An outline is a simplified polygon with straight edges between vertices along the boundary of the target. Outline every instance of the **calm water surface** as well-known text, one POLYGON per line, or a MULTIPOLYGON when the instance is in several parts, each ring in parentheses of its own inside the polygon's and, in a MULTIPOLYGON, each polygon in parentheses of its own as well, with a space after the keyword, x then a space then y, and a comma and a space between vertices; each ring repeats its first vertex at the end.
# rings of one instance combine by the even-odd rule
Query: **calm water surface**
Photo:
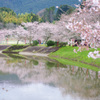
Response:
POLYGON ((0 55, 0 100, 100 100, 100 73, 98 72, 97 72, 76 66, 63 65, 55 61, 48 58, 32 57, 25 57, 25 59, 22 58, 24 57, 20 57, 20 58, 15 56, 5 57, 4 55, 0 55))

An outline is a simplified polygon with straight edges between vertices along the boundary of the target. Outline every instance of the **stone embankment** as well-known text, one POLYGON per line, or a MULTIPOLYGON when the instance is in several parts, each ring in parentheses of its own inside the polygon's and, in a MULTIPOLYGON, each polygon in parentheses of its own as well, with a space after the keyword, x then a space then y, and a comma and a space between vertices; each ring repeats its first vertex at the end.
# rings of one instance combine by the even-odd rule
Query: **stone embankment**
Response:
POLYGON ((18 54, 26 55, 30 55, 43 56, 48 56, 49 53, 57 51, 59 48, 60 47, 47 47, 35 46, 31 47, 31 46, 27 48, 18 54))
POLYGON ((29 47, 24 50, 23 51, 23 52, 27 52, 40 53, 49 53, 57 51, 59 48, 60 47, 48 47, 36 46, 30 47, 32 46, 29 47))
POLYGON ((11 46, 9 45, 0 45, 0 51, 1 51, 11 46))
POLYGON ((2 51, 5 49, 11 46, 9 45, 0 45, 0 53, 3 53, 1 52, 6 53, 16 53, 14 54, 18 53, 24 55, 31 55, 44 56, 48 56, 49 53, 57 51, 59 48, 60 47, 49 47, 35 46, 31 46, 27 47, 21 52, 16 52, 6 51, 8 52, 2 51))
POLYGON ((3 50, 11 46, 9 45, 0 45, 0 52, 1 54, 3 50))

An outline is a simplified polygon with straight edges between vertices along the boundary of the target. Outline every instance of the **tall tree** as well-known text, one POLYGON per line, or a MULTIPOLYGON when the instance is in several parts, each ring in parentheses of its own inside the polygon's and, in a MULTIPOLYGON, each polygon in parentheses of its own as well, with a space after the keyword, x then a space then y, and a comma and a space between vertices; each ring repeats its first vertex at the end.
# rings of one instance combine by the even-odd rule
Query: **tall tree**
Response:
POLYGON ((29 41, 30 46, 33 39, 34 41, 34 37, 37 32, 38 22, 33 22, 35 23, 29 22, 27 23, 22 23, 22 24, 26 30, 27 30, 29 34, 27 34, 27 38, 29 41))
POLYGON ((68 5, 62 5, 59 7, 57 7, 58 9, 56 13, 56 20, 59 20, 61 16, 61 14, 68 14, 72 13, 75 9, 75 8, 68 5))
MULTIPOLYGON (((83 1, 83 3, 84 7, 82 9, 81 6, 78 5, 77 8, 78 6, 77 12, 73 15, 74 16, 70 18, 68 24, 66 26, 67 28, 77 33, 81 33, 81 35, 80 35, 82 40, 81 45, 85 46, 84 45, 84 44, 89 45, 90 45, 91 48, 97 48, 99 47, 100 49, 100 21, 99 16, 96 20, 93 18, 97 18, 95 16, 96 14, 100 15, 100 0, 85 0, 87 1, 83 1), (91 20, 92 18, 92 22, 91 20)), ((99 57, 100 59, 100 54, 99 56, 95 56, 94 53, 91 53, 92 57, 95 59, 99 57)))
POLYGON ((54 17, 55 7, 53 6, 54 7, 46 8, 46 11, 45 9, 44 14, 42 18, 44 22, 49 21, 47 22, 51 22, 50 23, 54 21, 54 17))

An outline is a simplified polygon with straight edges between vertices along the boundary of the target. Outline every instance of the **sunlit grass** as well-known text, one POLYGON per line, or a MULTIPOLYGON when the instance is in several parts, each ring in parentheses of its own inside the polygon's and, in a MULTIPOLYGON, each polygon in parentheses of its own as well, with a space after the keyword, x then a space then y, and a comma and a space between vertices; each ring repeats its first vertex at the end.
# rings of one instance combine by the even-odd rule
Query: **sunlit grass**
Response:
MULTIPOLYGON (((89 57, 87 56, 90 51, 94 51, 96 49, 91 49, 91 47, 89 51, 85 50, 81 52, 74 53, 73 50, 76 49, 77 51, 78 47, 65 46, 67 47, 63 47, 59 49, 59 50, 55 52, 50 54, 49 56, 55 56, 60 58, 64 58, 65 59, 66 58, 73 61, 77 61, 90 64, 93 65, 100 66, 100 58, 95 59, 91 58, 87 58, 89 57)), ((97 49, 100 51, 100 48, 97 49)))
POLYGON ((36 46, 42 46, 46 47, 48 45, 46 44, 39 44, 36 46))
POLYGON ((100 68, 96 67, 86 64, 74 61, 66 59, 59 58, 53 57, 51 57, 51 58, 56 60, 61 63, 65 65, 69 65, 76 66, 89 69, 96 71, 100 71, 100 68))

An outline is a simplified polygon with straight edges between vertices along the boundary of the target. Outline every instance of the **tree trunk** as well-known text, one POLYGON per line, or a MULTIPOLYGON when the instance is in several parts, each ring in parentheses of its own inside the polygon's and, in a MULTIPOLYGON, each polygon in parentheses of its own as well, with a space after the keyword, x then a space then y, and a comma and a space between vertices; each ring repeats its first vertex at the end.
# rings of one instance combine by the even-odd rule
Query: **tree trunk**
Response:
POLYGON ((18 39, 17 44, 18 46, 19 41, 18 39))
POLYGON ((31 42, 32 40, 30 35, 29 44, 30 46, 31 44, 31 42))
POLYGON ((59 41, 57 41, 57 46, 59 46, 59 41))

